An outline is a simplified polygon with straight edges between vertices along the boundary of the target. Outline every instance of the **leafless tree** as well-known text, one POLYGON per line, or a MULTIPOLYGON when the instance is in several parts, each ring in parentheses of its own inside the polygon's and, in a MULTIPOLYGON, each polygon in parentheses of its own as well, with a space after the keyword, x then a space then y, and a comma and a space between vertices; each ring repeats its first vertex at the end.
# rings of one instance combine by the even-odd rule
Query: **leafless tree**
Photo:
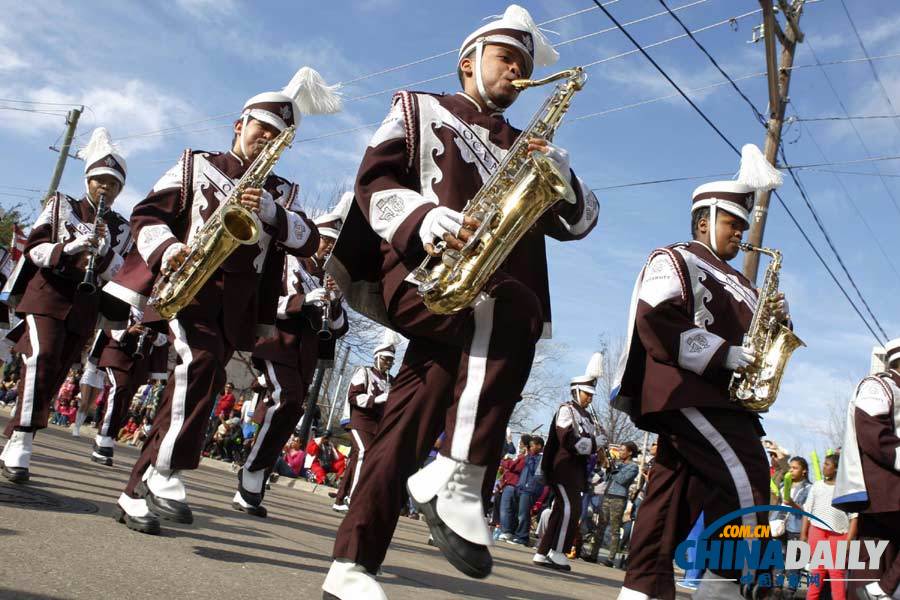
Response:
POLYGON ((611 341, 604 335, 600 335, 598 346, 604 357, 603 372, 597 384, 597 392, 592 406, 609 444, 619 444, 629 441, 641 442, 642 432, 635 427, 627 414, 613 408, 609 403, 613 382, 620 356, 624 350, 624 338, 618 338, 611 341))
POLYGON ((528 381, 522 393, 522 400, 517 404, 510 421, 509 427, 515 431, 525 432, 548 427, 549 421, 541 423, 545 413, 549 413, 567 399, 567 380, 557 367, 556 357, 566 354, 567 348, 565 344, 548 340, 539 343, 528 381))

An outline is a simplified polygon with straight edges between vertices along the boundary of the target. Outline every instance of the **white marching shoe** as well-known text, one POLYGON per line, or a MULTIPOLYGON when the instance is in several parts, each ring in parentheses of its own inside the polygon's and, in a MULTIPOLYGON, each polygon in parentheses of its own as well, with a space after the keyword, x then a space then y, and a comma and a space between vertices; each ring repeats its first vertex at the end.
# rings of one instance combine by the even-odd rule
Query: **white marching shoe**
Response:
POLYGON ((383 590, 373 576, 367 572, 365 568, 348 560, 336 559, 331 565, 322 587, 324 600, 388 600, 383 590))
POLYGON ((15 430, 5 445, 3 451, 0 455, 0 462, 2 462, 2 473, 5 478, 14 483, 23 483, 29 479, 30 460, 32 455, 33 432, 15 430))
POLYGON ((558 551, 552 549, 545 555, 536 552, 533 558, 533 563, 542 566, 562 571, 571 571, 571 565, 564 553, 556 552, 558 551))
POLYGON ((435 460, 408 479, 407 484, 408 490, 418 512, 424 516, 436 544, 451 564, 463 573, 474 578, 488 577, 492 569, 492 559, 488 548, 493 542, 490 531, 485 521, 481 490, 486 468, 455 460, 439 454, 435 460))
POLYGON ((179 471, 165 471, 156 469, 152 464, 144 474, 140 490, 148 505, 149 509, 163 519, 191 525, 193 521, 192 511, 186 501, 186 491, 179 471))
POLYGON ((118 522, 123 523, 130 529, 144 533, 155 535, 160 533, 160 526, 159 517, 149 510, 146 500, 142 498, 138 499, 132 498, 123 492, 118 499, 114 517, 118 522))

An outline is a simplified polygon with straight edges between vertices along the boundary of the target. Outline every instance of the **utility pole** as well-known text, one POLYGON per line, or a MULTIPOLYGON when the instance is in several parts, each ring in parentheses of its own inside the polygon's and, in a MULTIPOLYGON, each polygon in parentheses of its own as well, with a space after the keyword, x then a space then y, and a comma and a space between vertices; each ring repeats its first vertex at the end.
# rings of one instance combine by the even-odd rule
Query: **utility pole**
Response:
MULTIPOLYGON (((799 22, 803 9, 805 0, 777 0, 777 6, 786 18, 784 31, 775 17, 775 11, 771 0, 759 0, 763 11, 769 94, 769 109, 764 154, 770 164, 776 165, 785 113, 789 97, 789 88, 796 47, 803 39, 803 34, 799 27, 799 22), (775 65, 776 37, 781 44, 782 48, 779 66, 775 65)), ((750 229, 747 241, 752 245, 761 246, 768 213, 771 191, 759 193, 751 218, 750 229)), ((743 273, 751 282, 756 283, 759 265, 759 253, 750 252, 745 255, 743 273)))
POLYGON ((64 168, 69 155, 70 146, 76 130, 77 124, 84 107, 81 107, 70 110, 66 117, 67 127, 63 143, 47 192, 42 202, 42 206, 55 194, 63 173, 64 168))

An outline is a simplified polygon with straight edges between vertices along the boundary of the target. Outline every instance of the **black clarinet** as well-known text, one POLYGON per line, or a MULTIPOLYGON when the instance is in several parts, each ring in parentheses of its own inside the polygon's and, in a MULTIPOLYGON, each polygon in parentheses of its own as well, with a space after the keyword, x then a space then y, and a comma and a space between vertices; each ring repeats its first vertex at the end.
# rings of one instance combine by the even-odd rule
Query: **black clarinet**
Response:
POLYGON ((132 354, 132 358, 136 360, 140 360, 144 358, 143 348, 147 337, 149 333, 149 328, 143 327, 140 335, 137 340, 136 344, 136 348, 132 354))
MULTIPOLYGON (((95 245, 90 251, 88 262, 83 281, 78 285, 77 290, 82 293, 91 295, 95 293, 97 289, 95 273, 95 265, 97 254, 97 249, 95 245)), ((100 192, 98 203, 96 209, 95 220, 93 226, 93 233, 96 234, 97 227, 106 212, 105 199, 105 194, 100 192)))
MULTIPOLYGON (((332 322, 330 315, 331 296, 326 287, 326 299, 318 303, 318 305, 322 312, 320 327, 317 333, 318 339, 321 341, 328 341, 332 339, 333 335, 331 328, 332 322)), ((323 275, 323 286, 327 286, 328 275, 323 275)))

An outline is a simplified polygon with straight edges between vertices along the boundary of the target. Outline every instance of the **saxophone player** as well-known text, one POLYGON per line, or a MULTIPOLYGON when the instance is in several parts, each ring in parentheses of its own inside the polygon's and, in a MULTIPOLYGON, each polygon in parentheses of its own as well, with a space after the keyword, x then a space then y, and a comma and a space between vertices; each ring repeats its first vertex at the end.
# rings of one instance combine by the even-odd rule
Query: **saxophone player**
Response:
POLYGON ((93 332, 97 321, 100 295, 77 289, 84 280, 90 254, 94 254, 94 272, 102 280, 109 280, 123 263, 123 256, 131 241, 128 221, 111 210, 97 219, 97 208, 101 196, 105 196, 106 207, 111 207, 126 181, 126 162, 114 146, 106 129, 97 127, 80 155, 84 158, 86 195, 79 199, 58 192, 49 199, 29 234, 25 250, 9 283, 10 305, 25 324, 25 332, 17 336, 16 351, 23 353, 25 370, 20 379, 16 411, 7 424, 5 434, 9 438, 2 455, 2 474, 14 483, 28 480, 34 432, 47 426, 50 405, 71 366, 80 361, 80 354, 93 332))
MULTIPOLYGON (((236 350, 251 351, 257 335, 269 332, 274 324, 283 266, 282 252, 309 257, 318 246, 319 236, 311 221, 301 212, 289 210, 299 187, 272 173, 261 188, 246 189, 237 201, 253 213, 260 234, 256 243, 239 246, 203 285, 194 298, 168 324, 178 358, 147 440, 118 501, 118 519, 132 529, 147 533, 159 533, 159 518, 185 523, 194 521, 180 473, 199 465, 205 427, 216 391, 224 385, 226 365, 236 350)), ((119 276, 103 289, 113 298, 144 311, 144 324, 164 323, 147 299, 158 276, 176 269, 184 262, 194 235, 225 200, 268 143, 289 127, 298 125, 302 114, 337 110, 340 102, 315 71, 304 66, 282 91, 257 94, 245 102, 241 115, 234 124, 232 144, 227 152, 185 151, 179 161, 154 186, 149 195, 134 208, 131 219, 137 250, 130 254, 119 276)))
POLYGON ((261 425, 246 461, 238 473, 238 488, 232 500, 233 508, 264 519, 268 511, 262 504, 266 475, 271 471, 304 412, 304 401, 318 361, 333 361, 336 339, 348 332, 349 326, 339 290, 333 290, 331 300, 324 300, 326 283, 322 266, 324 259, 331 251, 352 198, 352 193, 347 193, 333 210, 314 219, 320 239, 317 251, 313 256, 300 259, 291 255, 284 256, 285 272, 274 334, 257 339, 252 356, 254 367, 262 374, 271 401, 257 403, 253 419, 261 425), (324 341, 319 334, 324 315, 323 308, 328 311, 330 338, 324 341))
POLYGON ((559 57, 525 10, 513 4, 504 14, 468 35, 460 48, 457 65, 461 91, 446 95, 402 91, 395 95, 389 114, 369 142, 355 184, 355 200, 328 266, 352 307, 411 340, 377 432, 366 452, 367 468, 362 471, 350 508, 337 534, 332 565, 323 587, 328 598, 384 598, 383 592, 373 576, 383 561, 399 516, 405 485, 427 520, 434 539, 453 566, 472 577, 485 577, 491 572, 490 534, 483 518, 481 491, 485 473, 499 465, 506 425, 528 377, 538 339, 550 330, 550 305, 545 236, 561 240, 582 239, 594 228, 598 210, 596 198, 571 172, 566 151, 541 139, 530 139, 530 151, 546 153, 575 190, 574 196, 551 207, 512 251, 504 265, 486 286, 480 302, 451 316, 430 313, 410 280, 412 272, 438 241, 459 250, 479 224, 462 210, 490 177, 520 133, 503 116, 519 95, 511 81, 531 75, 535 67, 552 65, 559 57), (447 436, 437 459, 413 476, 442 429, 447 436))
MULTIPOLYGON (((700 511, 708 523, 736 509, 769 504, 769 466, 759 438, 764 434, 758 415, 730 401, 729 384, 733 372, 754 363, 755 357, 741 345, 757 306, 758 293, 749 280, 727 263, 737 256, 743 233, 748 227, 756 190, 778 187, 781 175, 769 165, 755 146, 745 146, 738 181, 719 181, 702 185, 693 192, 691 212, 692 241, 653 250, 638 279, 630 310, 628 342, 614 383, 613 406, 627 412, 639 428, 658 433, 657 459, 632 537, 626 577, 619 598, 624 600, 657 598, 673 600, 675 593, 672 559, 676 547, 687 535, 700 511)), ((776 296, 772 309, 778 320, 787 321, 787 307, 783 295, 776 296)), ((741 576, 740 569, 707 572, 707 579, 723 576, 732 580, 741 576)), ((738 590, 728 591, 729 583, 719 581, 710 591, 737 598, 738 590)), ((758 517, 766 524, 765 514, 751 513, 744 515, 742 524, 756 525, 758 517)))

